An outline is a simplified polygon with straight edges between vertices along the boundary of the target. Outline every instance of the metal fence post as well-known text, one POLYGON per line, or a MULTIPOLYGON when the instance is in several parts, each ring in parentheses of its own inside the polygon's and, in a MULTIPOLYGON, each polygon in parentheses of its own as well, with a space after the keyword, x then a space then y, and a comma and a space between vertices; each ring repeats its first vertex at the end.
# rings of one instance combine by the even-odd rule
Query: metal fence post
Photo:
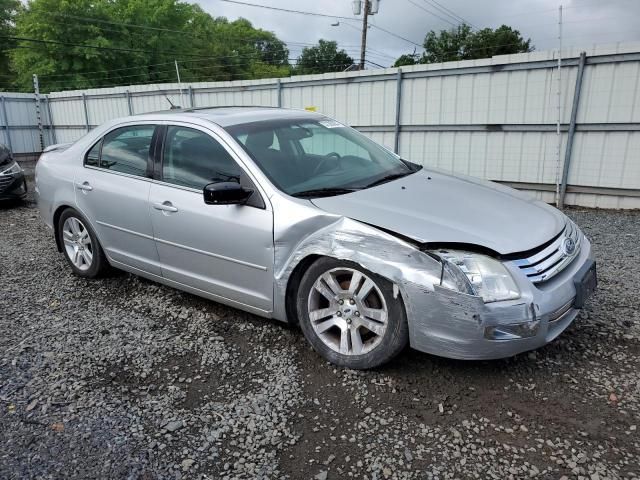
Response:
POLYGON ((86 94, 82 92, 82 97, 84 112, 86 129, 88 133, 90 130, 89 118, 87 101, 86 94))
POLYGON ((9 148, 13 153, 12 144, 10 131, 9 124, 9 120, 7 114, 5 102, 6 100, 4 95, 3 95, 1 96, 0 97, 1 103, 4 122, 5 132, 6 130, 7 143, 9 148))
POLYGON ((280 77, 279 79, 278 77, 276 86, 277 90, 277 107, 280 108, 282 107, 282 83, 280 77))
POLYGON ((194 93, 193 89, 191 85, 189 85, 188 90, 188 94, 191 108, 195 108, 195 100, 194 93))
POLYGON ((56 144, 57 142, 56 138, 55 127, 52 114, 51 106, 50 101, 50 99, 47 95, 46 99, 46 103, 49 122, 50 130, 50 137, 52 144, 56 144))
POLYGON ((127 102, 128 113, 129 115, 133 115, 133 108, 132 104, 131 97, 129 90, 126 90, 125 93, 126 98, 127 102))
POLYGON ((35 74, 33 74, 33 81, 35 97, 36 118, 39 134, 40 153, 45 149, 44 140, 44 136, 42 120, 41 111, 41 106, 39 86, 38 76, 35 74))
POLYGON ((394 151, 397 155, 399 152, 400 129, 401 111, 402 87, 402 71, 399 67, 397 71, 396 82, 396 110, 395 114, 394 137, 394 151))
POLYGON ((586 60, 586 52, 581 52, 579 61, 575 87, 570 121, 562 175, 561 180, 558 205, 560 209, 564 208, 564 200, 566 192, 574 138, 576 129, 576 123, 581 91, 583 77, 586 60))

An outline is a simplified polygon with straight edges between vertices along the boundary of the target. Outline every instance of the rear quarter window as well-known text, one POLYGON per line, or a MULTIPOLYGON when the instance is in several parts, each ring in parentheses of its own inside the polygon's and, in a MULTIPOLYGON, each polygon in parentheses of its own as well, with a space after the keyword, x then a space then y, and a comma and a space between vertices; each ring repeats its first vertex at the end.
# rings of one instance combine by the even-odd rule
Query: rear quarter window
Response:
POLYGON ((138 176, 146 176, 148 161, 155 125, 136 125, 119 128, 112 131, 90 149, 85 158, 85 165, 138 176))
POLYGON ((88 152, 85 157, 85 165, 90 166, 98 167, 100 158, 100 151, 102 144, 102 139, 96 143, 88 152))

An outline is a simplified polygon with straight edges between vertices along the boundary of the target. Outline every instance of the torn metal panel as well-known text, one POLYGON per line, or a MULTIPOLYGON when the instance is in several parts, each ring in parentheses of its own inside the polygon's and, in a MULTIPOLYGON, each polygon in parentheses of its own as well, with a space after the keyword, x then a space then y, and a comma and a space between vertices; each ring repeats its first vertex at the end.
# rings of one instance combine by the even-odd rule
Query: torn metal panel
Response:
MULTIPOLYGON (((400 295, 404 303, 407 316, 411 346, 418 350, 446 357, 466 359, 486 359, 503 357, 539 347, 557 336, 575 316, 576 310, 569 311, 562 321, 549 325, 546 315, 541 313, 557 309, 559 300, 565 302, 575 293, 569 280, 574 273, 572 269, 562 273, 552 286, 556 291, 553 296, 532 288, 530 282, 517 271, 509 267, 523 293, 519 300, 485 303, 481 297, 467 293, 469 287, 460 283, 465 281, 437 257, 422 251, 412 244, 376 228, 346 217, 324 212, 314 207, 307 201, 274 197, 274 261, 274 318, 286 321, 285 298, 288 282, 297 265, 309 256, 318 255, 351 261, 388 279, 394 286, 394 294, 400 295), (286 217, 280 218, 281 213, 286 211, 286 217)), ((585 256, 591 254, 588 247, 581 255, 585 256)))
POLYGON ((403 290, 406 283, 411 282, 430 288, 439 281, 442 269, 439 261, 417 249, 412 245, 384 232, 348 218, 319 211, 306 201, 287 201, 288 205, 280 205, 273 209, 276 213, 274 229, 274 264, 275 285, 274 292, 274 317, 283 320, 287 317, 284 309, 286 289, 289 278, 297 265, 309 255, 322 255, 354 262, 388 279, 397 287, 401 296, 405 297, 403 290), (277 212, 287 211, 286 221, 279 221, 277 212))
POLYGON ((441 268, 440 262, 407 243, 373 228, 343 217, 332 217, 333 222, 298 240, 292 238, 287 241, 276 239, 275 244, 275 266, 276 290, 284 293, 288 279, 297 264, 309 255, 324 255, 357 263, 368 269, 385 277, 402 289, 402 285, 407 282, 412 282, 427 286, 439 281, 441 268), (290 245, 295 242, 295 247, 290 245))

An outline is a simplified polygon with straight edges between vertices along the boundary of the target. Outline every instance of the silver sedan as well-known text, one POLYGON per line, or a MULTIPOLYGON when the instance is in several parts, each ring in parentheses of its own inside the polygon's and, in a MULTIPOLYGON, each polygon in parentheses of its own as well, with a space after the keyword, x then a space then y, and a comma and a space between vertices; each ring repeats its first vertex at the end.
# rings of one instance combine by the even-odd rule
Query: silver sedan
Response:
POLYGON ((589 241, 574 223, 558 210, 514 190, 493 183, 424 168, 398 156, 337 121, 315 113, 271 108, 214 108, 149 114, 114 120, 97 128, 73 144, 48 147, 36 166, 36 191, 42 219, 53 229, 58 249, 63 252, 73 272, 81 277, 96 278, 112 266, 262 316, 298 324, 315 351, 333 363, 353 368, 371 368, 389 361, 408 345, 421 351, 452 358, 485 359, 505 357, 542 346, 557 337, 573 321, 596 285, 596 271, 589 241))

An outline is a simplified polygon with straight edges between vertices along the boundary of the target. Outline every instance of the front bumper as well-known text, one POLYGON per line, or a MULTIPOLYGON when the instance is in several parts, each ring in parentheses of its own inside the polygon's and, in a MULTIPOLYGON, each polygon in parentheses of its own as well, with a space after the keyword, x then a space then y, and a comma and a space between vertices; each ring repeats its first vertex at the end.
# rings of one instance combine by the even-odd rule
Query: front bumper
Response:
POLYGON ((580 254, 563 271, 544 283, 534 285, 516 266, 506 265, 522 292, 521 299, 485 304, 481 298, 438 287, 431 291, 417 288, 412 292, 404 292, 409 320, 410 342, 412 347, 421 351, 445 357, 461 359, 494 359, 507 357, 538 348, 554 340, 573 322, 584 302, 584 298, 592 292, 592 284, 582 287, 580 283, 593 262, 590 242, 584 237, 580 254))
POLYGON ((12 175, 4 175, 0 176, 0 201, 5 200, 15 200, 24 199, 27 194, 27 185, 24 173, 20 172, 12 175))

